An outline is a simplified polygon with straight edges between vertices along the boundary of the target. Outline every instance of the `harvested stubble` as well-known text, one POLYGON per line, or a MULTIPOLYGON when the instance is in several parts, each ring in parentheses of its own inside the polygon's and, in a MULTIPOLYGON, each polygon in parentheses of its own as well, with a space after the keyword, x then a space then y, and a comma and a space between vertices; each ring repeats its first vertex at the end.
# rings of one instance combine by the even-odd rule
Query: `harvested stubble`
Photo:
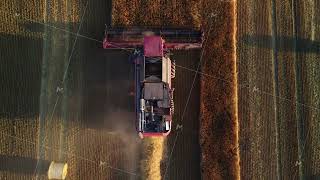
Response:
POLYGON ((161 137, 153 137, 151 138, 146 138, 143 142, 143 147, 142 149, 144 153, 141 162, 140 167, 142 174, 143 179, 154 180, 159 180, 161 179, 160 168, 160 163, 162 159, 164 146, 164 139, 161 137))

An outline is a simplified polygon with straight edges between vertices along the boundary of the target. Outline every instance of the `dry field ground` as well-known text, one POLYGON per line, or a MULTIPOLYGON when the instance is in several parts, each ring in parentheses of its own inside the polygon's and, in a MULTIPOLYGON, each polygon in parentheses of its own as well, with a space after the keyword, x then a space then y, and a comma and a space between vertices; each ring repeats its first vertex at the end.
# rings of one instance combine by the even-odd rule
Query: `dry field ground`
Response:
POLYGON ((69 179, 137 179, 149 177, 144 175, 153 171, 140 165, 156 160, 149 157, 145 158, 138 152, 157 145, 143 144, 133 137, 135 132, 123 133, 106 133, 115 120, 122 119, 115 128, 122 130, 132 129, 132 100, 128 100, 127 96, 132 80, 132 69, 126 60, 128 53, 121 51, 103 52, 99 50, 105 24, 121 25, 130 26, 202 27, 210 32, 205 45, 201 69, 204 74, 197 76, 185 114, 183 114, 196 69, 201 55, 201 51, 175 52, 173 57, 179 65, 175 81, 176 113, 172 132, 165 142, 163 152, 163 159, 156 174, 165 179, 238 179, 240 170, 241 179, 319 179, 320 175, 319 84, 320 26, 319 2, 315 0, 304 1, 300 0, 266 1, 243 0, 233 1, 187 1, 183 0, 171 1, 160 0, 150 1, 135 0, 102 1, 84 1, 13 1, 5 0, 0 3, 0 40, 1 55, 0 78, 2 85, 0 89, 1 104, 0 109, 0 162, 0 179, 29 179, 38 174, 38 179, 46 179, 45 170, 50 160, 68 161, 69 165, 69 179), (69 58, 83 14, 83 23, 79 32, 83 36, 78 39, 69 65, 69 58), (237 67, 235 63, 234 32, 233 26, 236 20, 237 28, 237 67), (56 94, 57 85, 65 89, 61 95, 56 94), (69 67, 67 78, 63 84, 64 70, 69 67), (237 134, 237 119, 239 119, 239 138, 237 134), (236 96, 235 83, 238 83, 238 96, 236 96), (183 125, 182 129, 175 130, 176 125, 183 125), (56 27, 44 26, 42 22, 56 27), (34 167, 38 167, 38 173, 34 172, 34 167), (236 7, 237 17, 233 16, 236 7), (73 32, 67 34, 64 30, 73 32), (41 160, 37 166, 39 156, 41 160))
MULTIPOLYGON (((69 179, 134 179, 144 177, 145 167, 141 166, 140 159, 151 161, 155 160, 148 157, 144 159, 139 152, 139 147, 149 148, 151 144, 141 144, 130 138, 135 133, 123 135, 112 133, 106 133, 114 119, 123 119, 123 122, 116 122, 122 126, 116 128, 124 130, 132 129, 132 104, 126 97, 132 82, 131 69, 126 61, 128 53, 121 51, 115 51, 107 53, 99 51, 104 25, 111 22, 111 9, 113 9, 112 20, 114 25, 158 26, 199 28, 207 26, 213 21, 215 28, 209 32, 213 34, 206 51, 211 52, 211 48, 225 49, 222 54, 210 54, 205 57, 203 63, 209 67, 216 65, 209 62, 220 57, 228 58, 232 50, 231 33, 228 27, 232 21, 224 22, 224 18, 208 19, 200 17, 232 15, 229 1, 226 8, 221 8, 225 2, 217 5, 206 6, 206 2, 192 1, 114 1, 113 6, 110 1, 87 1, 62 1, 2 1, 1 8, 1 48, 7 50, 0 54, 4 60, 1 70, 1 77, 5 85, 0 89, 4 102, 1 107, 1 140, 4 144, 1 148, 1 160, 10 166, 1 166, 0 177, 13 179, 17 178, 28 179, 36 175, 40 179, 45 179, 45 171, 50 160, 68 161, 69 165, 69 179), (225 36, 217 42, 212 42, 226 29, 225 36), (84 36, 75 38, 83 16, 83 21, 79 34, 84 36), (62 94, 56 93, 57 87, 64 89, 62 94), (67 78, 63 81, 65 70, 68 66, 67 78), (17 163, 22 164, 18 168, 14 168, 17 163), (33 171, 36 166, 39 172, 33 171)), ((200 145, 206 144, 201 148, 207 148, 212 142, 210 138, 202 136, 203 144, 199 143, 199 126, 213 128, 199 122, 200 110, 200 75, 196 77, 195 83, 186 110, 185 106, 200 57, 200 51, 191 51, 185 52, 175 51, 173 57, 181 68, 177 68, 176 89, 176 113, 174 125, 183 125, 182 130, 174 130, 166 141, 159 174, 167 176, 161 179, 200 179, 202 173, 205 179, 219 176, 224 177, 234 177, 235 173, 229 173, 237 159, 220 149, 214 150, 223 160, 226 155, 231 158, 212 167, 209 162, 214 160, 213 156, 204 158, 202 168, 201 163, 200 145), (175 143, 175 148, 169 161, 169 154, 175 143)), ((233 71, 233 61, 228 61, 227 70, 220 74, 221 78, 233 71)), ((225 128, 231 128, 218 135, 229 134, 234 125, 230 124, 225 128)), ((234 135, 232 140, 220 147, 234 146, 234 135)), ((210 97, 204 98, 202 102, 211 102, 214 98, 210 92, 210 97)), ((227 95, 232 105, 232 86, 227 95)), ((210 149, 203 149, 203 154, 208 154, 210 149)), ((204 68, 209 75, 215 72, 204 68)), ((201 79, 209 84, 210 79, 201 79)), ((232 114, 230 122, 236 120, 232 114)), ((208 120, 202 116, 203 123, 208 120)), ((225 96, 221 96, 222 102, 225 96)))
POLYGON ((319 50, 320 27, 319 22, 319 2, 314 0, 308 1, 292 1, 288 0, 280 1, 264 1, 238 0, 237 5, 237 38, 238 76, 239 86, 238 84, 240 135, 240 153, 241 179, 300 179, 319 179, 320 164, 319 157, 319 103, 319 50))
MULTIPOLYGON (((149 1, 114 1, 113 6, 108 2, 87 1, 90 3, 75 1, 44 1, 4 1, 1 6, 2 24, 1 29, 2 47, 11 46, 2 55, 6 62, 1 72, 5 85, 1 90, 7 104, 2 106, 1 123, 2 130, 1 139, 6 146, 1 146, 2 161, 13 164, 19 162, 23 165, 19 168, 7 170, 5 165, 1 174, 2 178, 19 178, 27 179, 37 174, 39 179, 45 178, 45 169, 51 160, 67 161, 69 165, 69 179, 117 179, 140 178, 139 174, 145 167, 139 165, 139 143, 130 138, 132 134, 124 135, 105 133, 113 119, 123 119, 127 121, 116 123, 121 125, 120 129, 130 129, 132 102, 128 101, 126 94, 130 88, 131 70, 126 61, 127 54, 119 51, 104 53, 96 50, 101 44, 100 40, 103 35, 104 23, 109 24, 111 19, 111 8, 113 9, 112 20, 114 25, 143 26, 189 27, 209 29, 202 69, 208 76, 216 76, 215 68, 220 67, 219 78, 229 78, 230 83, 217 82, 207 77, 197 77, 187 106, 187 99, 200 57, 200 51, 174 52, 174 58, 179 66, 174 84, 178 87, 175 92, 176 102, 176 113, 174 125, 182 125, 183 129, 174 131, 166 141, 160 173, 163 179, 200 179, 202 173, 203 179, 220 178, 235 178, 239 169, 236 148, 236 125, 234 93, 234 50, 232 46, 234 30, 231 26, 234 21, 232 17, 234 3, 224 2, 210 4, 206 1, 149 1), (81 24, 80 34, 94 39, 82 37, 77 39, 75 35, 81 24), (221 112, 219 117, 214 116, 212 109, 221 112), (216 143, 221 145, 216 147, 211 154, 211 146, 216 143), (63 80, 66 67, 69 67, 66 80, 63 80), (57 87, 64 89, 62 94, 56 93, 57 87), (209 91, 214 86, 219 86, 218 91, 209 91), (12 90, 19 95, 13 100, 12 90), (11 64, 10 59, 18 65, 19 69, 11 64), (34 167, 38 167, 38 173, 33 172, 34 167), (13 170, 22 172, 18 174, 11 173, 13 170), (113 59, 124 59, 124 61, 113 61, 113 59), (212 102, 223 103, 212 106, 212 102), (203 131, 200 137, 199 131, 200 126, 203 131), (16 108, 20 109, 17 113, 13 113, 16 108), (213 53, 212 48, 219 49, 213 53), (72 45, 76 39, 78 44, 72 45), (27 169, 25 163, 32 168, 27 169), (172 156, 168 153, 173 149, 172 156), (38 158, 42 159, 38 165, 38 158), (202 159, 200 152, 202 147, 202 159), (68 63, 71 52, 72 56, 68 63)), ((150 145, 143 143, 142 148, 150 145)))
POLYGON ((138 151, 139 143, 133 138, 135 134, 125 133, 109 133, 109 121, 113 119, 121 119, 125 122, 119 122, 123 131, 127 130, 131 124, 124 121, 133 122, 130 104, 127 97, 131 80, 130 71, 130 64, 126 61, 127 54, 120 52, 110 52, 107 57, 100 50, 105 23, 110 23, 111 17, 111 2, 99 1, 90 1, 86 6, 86 1, 28 1, 2 1, 0 6, 1 20, 0 30, 1 42, 1 80, 2 84, 0 92, 1 96, 1 141, 0 152, 1 156, 0 179, 30 179, 36 177, 40 179, 46 179, 46 171, 51 160, 69 162, 68 179, 135 179, 139 177, 139 155, 138 151), (73 44, 83 14, 83 22, 79 34, 95 39, 90 41, 82 36, 78 38, 73 50, 73 44), (65 84, 62 82, 72 51, 72 55, 65 84), (57 86, 64 89, 61 95, 56 94, 57 86), (116 71, 112 70, 114 66, 123 68, 116 71), (124 61, 112 61, 115 59, 121 59, 124 61), (37 166, 39 172, 34 172, 37 166))

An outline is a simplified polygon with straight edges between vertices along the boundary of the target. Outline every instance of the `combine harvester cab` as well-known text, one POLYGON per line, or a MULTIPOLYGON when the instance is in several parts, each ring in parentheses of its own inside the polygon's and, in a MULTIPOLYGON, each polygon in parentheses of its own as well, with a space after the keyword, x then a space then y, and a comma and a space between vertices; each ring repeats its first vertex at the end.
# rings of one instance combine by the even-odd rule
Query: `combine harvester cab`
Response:
POLYGON ((190 49, 201 48, 202 42, 202 33, 198 31, 178 29, 134 29, 115 28, 111 29, 107 29, 105 38, 103 42, 103 47, 106 49, 112 48, 121 49, 133 49, 130 59, 134 62, 135 70, 135 100, 136 122, 136 128, 141 138, 151 136, 167 136, 171 130, 172 118, 174 111, 174 104, 173 93, 174 89, 171 82, 175 75, 175 63, 170 58, 169 50, 180 49, 185 50, 190 49))

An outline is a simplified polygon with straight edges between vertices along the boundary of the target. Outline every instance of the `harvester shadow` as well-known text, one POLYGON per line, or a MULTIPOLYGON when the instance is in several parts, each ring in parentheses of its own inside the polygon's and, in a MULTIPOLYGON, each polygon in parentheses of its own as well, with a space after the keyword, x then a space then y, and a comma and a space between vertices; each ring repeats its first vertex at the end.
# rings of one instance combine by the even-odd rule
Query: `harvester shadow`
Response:
POLYGON ((0 171, 4 171, 17 173, 26 174, 33 174, 35 171, 36 167, 38 167, 38 172, 39 174, 43 174, 47 173, 48 169, 49 169, 50 161, 46 160, 43 160, 39 159, 39 163, 41 163, 41 166, 37 165, 38 159, 31 158, 27 157, 13 156, 4 155, 0 155, 0 171))
MULTIPOLYGON (((290 52, 307 53, 311 53, 320 54, 320 41, 314 41, 309 39, 297 38, 286 36, 278 36, 276 37, 275 38, 275 43, 276 41, 275 48, 280 52, 290 52), (296 43, 296 48, 295 46, 296 43)), ((241 37, 241 41, 245 43, 246 45, 256 47, 269 49, 273 49, 274 48, 272 43, 273 37, 268 35, 243 35, 245 36, 241 37)))
POLYGON ((308 175, 307 174, 306 179, 311 180, 320 180, 320 174, 315 174, 313 175, 308 175))
MULTIPOLYGON (((111 0, 101 5, 101 3, 89 2, 87 12, 90 12, 90 15, 86 14, 83 20, 83 24, 79 33, 81 35, 76 42, 82 47, 76 47, 70 66, 70 74, 83 74, 82 79, 84 85, 82 90, 77 89, 70 93, 74 95, 70 99, 74 98, 82 99, 81 104, 82 122, 86 127, 96 129, 109 129, 111 125, 122 124, 123 119, 131 119, 129 121, 133 123, 134 114, 131 116, 134 106, 133 96, 129 95, 133 88, 133 64, 127 61, 128 57, 127 53, 119 50, 106 50, 102 49, 102 43, 98 42, 103 40, 105 25, 110 26, 112 18, 111 13, 112 7, 111 0), (81 67, 74 69, 73 63, 79 62, 81 67), (101 23, 97 23, 96 17, 102 16, 101 23), (78 53, 78 59, 73 58, 77 55, 78 53), (102 9, 100 6, 106 6, 102 9)), ((80 22, 55 22, 50 20, 46 23, 42 22, 24 21, 19 22, 20 27, 29 32, 44 32, 46 26, 50 33, 61 34, 61 37, 70 38, 74 41, 80 22)))
POLYGON ((0 119, 15 120, 31 120, 37 117, 39 113, 39 98, 41 82, 41 74, 42 52, 38 50, 42 48, 42 42, 41 38, 18 36, 0 33, 1 64, 0 69, 0 76, 2 81, 0 91, 1 100, 0 111, 0 119))
MULTIPOLYGON (((82 24, 81 29, 79 34, 83 36, 87 36, 94 39, 99 39, 99 41, 103 37, 105 26, 110 26, 112 22, 112 1, 103 1, 105 2, 97 1, 89 1, 87 5, 87 9, 82 24), (102 23, 97 23, 97 16, 99 18, 102 23)), ((31 32, 44 32, 46 25, 49 30, 53 30, 60 31, 62 34, 67 33, 73 33, 73 35, 77 34, 80 24, 79 20, 76 22, 61 22, 55 21, 49 18, 49 22, 24 20, 19 22, 19 26, 25 30, 31 32)), ((81 9, 81 12, 78 17, 82 17, 85 9, 81 9)), ((65 17, 69 20, 74 19, 71 17, 65 17)), ((86 1, 80 4, 86 4, 86 1)))
POLYGON ((69 33, 75 33, 75 35, 79 25, 79 23, 72 22, 68 23, 54 22, 55 23, 49 22, 51 23, 37 22, 29 21, 25 21, 23 22, 19 22, 19 26, 23 28, 25 30, 29 32, 40 33, 44 32, 45 30, 45 26, 47 26, 52 29, 49 30, 54 30, 61 31, 61 33, 68 33, 66 27, 70 28, 69 33))
POLYGON ((101 49, 99 50, 92 50, 89 56, 90 58, 84 62, 84 81, 85 85, 83 95, 83 110, 85 113, 84 119, 86 119, 85 123, 87 127, 96 129, 119 130, 134 130, 134 121, 135 117, 134 112, 134 96, 131 95, 134 89, 134 79, 133 64, 129 61, 127 53, 119 50, 105 50, 101 49))

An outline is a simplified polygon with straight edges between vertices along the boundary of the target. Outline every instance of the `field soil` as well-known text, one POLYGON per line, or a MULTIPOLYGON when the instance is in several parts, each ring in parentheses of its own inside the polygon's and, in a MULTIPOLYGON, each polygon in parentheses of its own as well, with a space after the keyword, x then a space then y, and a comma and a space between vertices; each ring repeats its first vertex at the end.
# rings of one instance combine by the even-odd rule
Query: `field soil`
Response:
POLYGON ((319 24, 319 12, 318 8, 319 2, 314 0, 308 1, 261 1, 237 0, 237 58, 238 84, 240 135, 240 162, 242 179, 319 179, 319 155, 315 154, 319 149, 319 131, 315 130, 319 125, 319 86, 316 79, 319 75, 319 24))
POLYGON ((134 130, 133 98, 129 95, 132 79, 132 65, 127 61, 128 55, 120 51, 110 51, 106 54, 102 49, 102 41, 105 25, 111 22, 111 2, 75 1, 31 1, 3 1, 0 6, 1 20, 0 30, 1 40, 0 44, 2 64, 0 74, 2 85, 0 89, 1 98, 0 115, 1 138, 0 155, 0 179, 47 179, 48 164, 52 161, 67 162, 69 166, 68 173, 68 179, 139 179, 139 141, 134 130), (79 33, 83 36, 75 37, 81 24, 79 33))
POLYGON ((240 0, 236 1, 167 1, 163 0, 149 1, 136 0, 100 1, 50 1, 43 0, 12 1, 5 0, 0 2, 0 42, 1 54, 0 79, 2 83, 0 89, 0 142, 0 179, 47 179, 46 171, 51 160, 69 162, 69 179, 141 179, 141 141, 136 138, 133 126, 134 118, 132 111, 133 100, 129 95, 132 79, 130 65, 127 61, 128 53, 123 51, 114 51, 106 53, 100 49, 105 25, 185 27, 203 28, 207 34, 201 67, 202 74, 198 74, 187 106, 187 99, 202 51, 174 51, 173 56, 178 66, 175 82, 175 114, 172 134, 166 139, 160 170, 163 179, 239 179, 239 170, 242 179, 319 179, 320 175, 320 128, 319 118, 320 95, 319 77, 320 19, 319 2, 315 0, 304 1, 300 0, 266 1, 240 0), (237 63, 235 67, 234 26, 235 19, 233 10, 236 6, 237 44, 236 50, 237 63), (75 38, 83 15, 83 22, 79 32, 82 36, 75 38), (237 113, 239 122, 239 137, 237 137, 237 113), (63 81, 67 67, 67 78, 63 81), (237 83, 238 97, 235 89, 237 83), (240 156, 240 170, 238 152, 240 156))
MULTIPOLYGON (((15 19, 15 16, 11 16, 9 12, 14 12, 18 11, 23 15, 29 18, 36 18, 37 16, 34 9, 33 13, 28 13, 23 9, 21 4, 17 4, 11 1, 0 1, 0 47, 1 51, 0 56, 1 61, 0 72, 0 80, 1 84, 0 91, 0 102, 1 100, 0 111, 0 179, 20 179, 18 178, 30 179, 34 177, 33 175, 37 160, 38 132, 39 98, 40 92, 42 56, 41 50, 43 45, 40 33, 27 31, 23 31, 19 26, 20 22, 15 19)), ((44 160, 43 164, 48 164, 44 160)))
POLYGON ((200 50, 190 51, 174 51, 172 57, 178 64, 175 81, 175 115, 173 123, 173 130, 162 146, 162 162, 156 168, 162 179, 188 179, 237 178, 238 167, 236 127, 235 85, 233 34, 233 2, 224 2, 210 3, 206 1, 143 1, 139 0, 127 1, 59 1, 5 1, 1 2, 0 35, 1 58, 3 62, 0 71, 3 84, 0 89, 1 99, 5 102, 1 106, 1 140, 0 155, 1 164, 12 164, 8 166, 0 166, 0 179, 47 179, 46 172, 51 161, 60 161, 69 163, 68 179, 143 179, 144 168, 141 159, 147 159, 152 169, 154 159, 144 157, 139 153, 146 151, 150 144, 141 144, 134 131, 133 99, 129 94, 133 83, 132 67, 127 60, 128 52, 119 50, 104 52, 101 46, 105 25, 128 26, 184 27, 198 29, 202 26, 208 35, 201 68, 207 75, 195 74, 201 55, 200 50), (228 83, 215 80, 218 73, 218 78, 226 78, 228 83), (212 105, 213 101, 222 104, 212 105), (215 114, 213 110, 218 110, 219 114, 215 114), (212 51, 213 47, 220 51, 212 51), (186 98, 191 90, 190 98, 186 98))

